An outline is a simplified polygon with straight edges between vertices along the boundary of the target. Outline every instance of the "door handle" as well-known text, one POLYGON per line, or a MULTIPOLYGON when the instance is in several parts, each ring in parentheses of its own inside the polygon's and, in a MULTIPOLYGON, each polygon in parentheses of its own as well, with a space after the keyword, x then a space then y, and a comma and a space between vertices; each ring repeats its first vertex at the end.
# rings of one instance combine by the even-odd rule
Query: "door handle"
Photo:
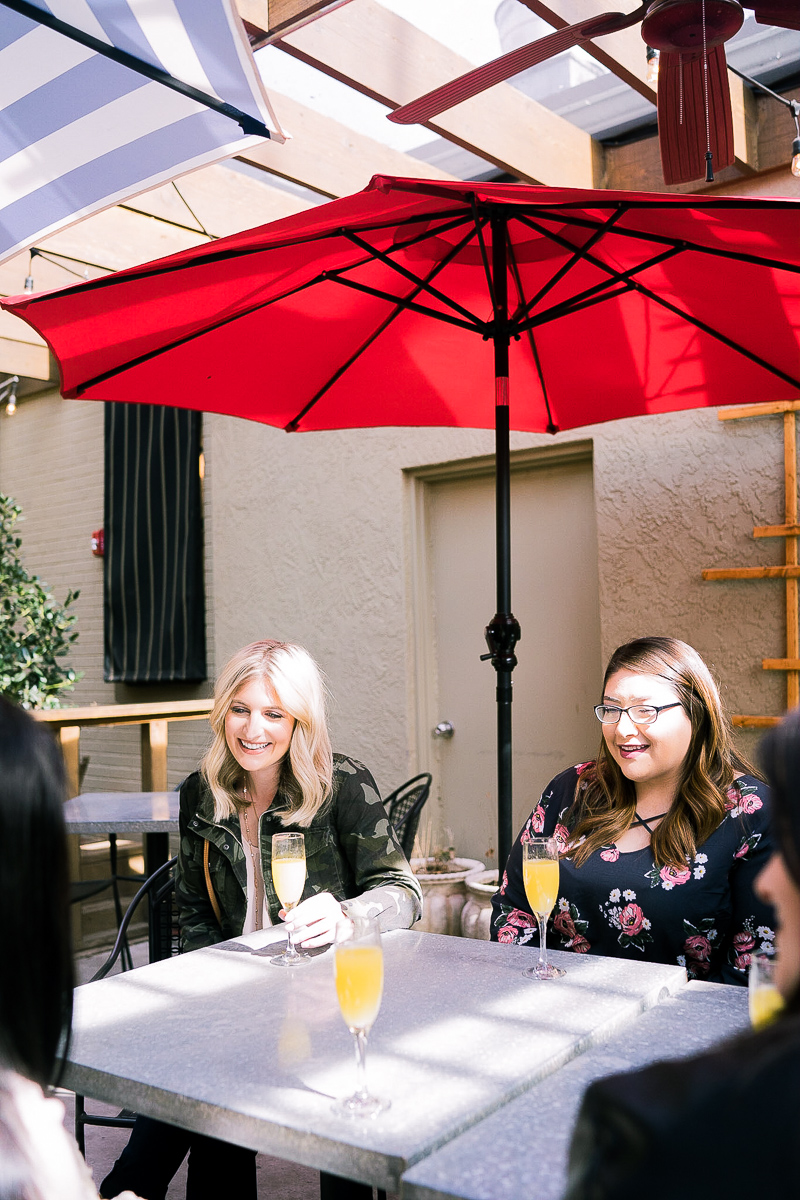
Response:
POLYGON ((432 732, 432 736, 435 738, 439 738, 448 740, 452 738, 454 734, 454 726, 448 721, 439 722, 432 732))

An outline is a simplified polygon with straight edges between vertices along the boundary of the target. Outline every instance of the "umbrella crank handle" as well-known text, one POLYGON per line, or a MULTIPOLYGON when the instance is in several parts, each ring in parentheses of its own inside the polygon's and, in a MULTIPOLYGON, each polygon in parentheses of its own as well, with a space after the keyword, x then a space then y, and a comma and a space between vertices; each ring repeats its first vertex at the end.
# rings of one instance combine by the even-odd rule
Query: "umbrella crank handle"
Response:
POLYGON ((497 613, 485 630, 485 639, 490 652, 480 656, 481 661, 491 660, 496 671, 505 670, 513 671, 518 662, 515 652, 516 643, 521 639, 521 631, 519 623, 512 613, 497 613))

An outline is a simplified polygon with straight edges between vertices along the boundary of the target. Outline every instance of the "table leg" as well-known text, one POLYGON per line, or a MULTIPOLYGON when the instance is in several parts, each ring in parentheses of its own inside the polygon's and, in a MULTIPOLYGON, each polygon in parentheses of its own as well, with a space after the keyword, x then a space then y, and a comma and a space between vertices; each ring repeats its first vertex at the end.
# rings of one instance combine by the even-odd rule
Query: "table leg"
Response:
POLYGON ((151 874, 169 859, 169 834, 164 832, 145 833, 144 845, 145 865, 145 878, 149 878, 151 874))
MULTIPOLYGON (((171 924, 171 911, 168 905, 156 910, 149 900, 149 961, 154 962, 169 957, 172 933, 171 924)), ((147 833, 144 840, 145 866, 145 875, 148 879, 156 869, 168 861, 169 855, 169 834, 161 832, 147 833)))

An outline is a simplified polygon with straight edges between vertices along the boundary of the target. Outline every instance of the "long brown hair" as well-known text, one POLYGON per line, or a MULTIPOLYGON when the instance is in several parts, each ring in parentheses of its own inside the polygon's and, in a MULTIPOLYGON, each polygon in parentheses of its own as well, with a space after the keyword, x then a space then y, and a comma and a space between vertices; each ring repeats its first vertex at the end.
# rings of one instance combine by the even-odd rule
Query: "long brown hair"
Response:
MULTIPOLYGON (((662 677, 673 687, 691 722, 691 737, 675 802, 653 833, 651 843, 654 860, 658 866, 672 865, 681 870, 726 816, 726 794, 739 770, 754 773, 754 768, 734 749, 730 727, 715 681, 699 654, 685 642, 667 637, 639 638, 618 648, 611 657, 603 680, 603 692, 610 677, 621 670, 662 677)), ((581 866, 596 850, 613 843, 631 826, 636 808, 635 784, 624 776, 602 737, 596 762, 581 774, 568 818, 574 850, 570 852, 576 866, 581 866)))

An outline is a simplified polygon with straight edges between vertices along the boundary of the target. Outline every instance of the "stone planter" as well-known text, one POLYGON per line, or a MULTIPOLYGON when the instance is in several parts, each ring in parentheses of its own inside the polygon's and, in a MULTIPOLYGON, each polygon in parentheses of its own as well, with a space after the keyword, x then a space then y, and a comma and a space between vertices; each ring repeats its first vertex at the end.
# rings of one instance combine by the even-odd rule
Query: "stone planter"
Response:
POLYGON ((494 869, 475 873, 465 880, 467 899, 461 913, 462 936, 490 941, 491 899, 498 887, 498 871, 494 869))
POLYGON ((411 859, 411 866, 422 887, 423 897, 423 919, 413 928, 420 931, 461 936, 461 912, 467 899, 466 880, 472 875, 483 870, 484 864, 478 860, 456 858, 447 864, 446 872, 429 872, 425 870, 426 863, 421 859, 411 859))

